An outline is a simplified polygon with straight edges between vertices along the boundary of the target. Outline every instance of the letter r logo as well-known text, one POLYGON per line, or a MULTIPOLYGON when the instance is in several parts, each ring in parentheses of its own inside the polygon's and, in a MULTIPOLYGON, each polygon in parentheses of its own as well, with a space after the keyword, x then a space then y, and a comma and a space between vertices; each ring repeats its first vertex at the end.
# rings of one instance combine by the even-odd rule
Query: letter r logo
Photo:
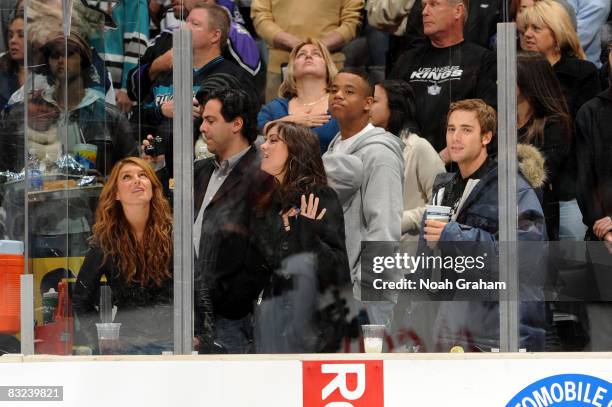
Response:
POLYGON ((326 400, 334 390, 338 389, 342 397, 348 400, 357 400, 364 394, 365 388, 365 364, 324 364, 320 367, 323 374, 336 374, 335 378, 324 387, 322 391, 322 400, 326 400), (357 379, 357 384, 355 389, 351 391, 347 387, 347 377, 350 373, 355 374, 357 379))
POLYGON ((303 361, 303 407, 384 407, 383 379, 383 361, 303 361))

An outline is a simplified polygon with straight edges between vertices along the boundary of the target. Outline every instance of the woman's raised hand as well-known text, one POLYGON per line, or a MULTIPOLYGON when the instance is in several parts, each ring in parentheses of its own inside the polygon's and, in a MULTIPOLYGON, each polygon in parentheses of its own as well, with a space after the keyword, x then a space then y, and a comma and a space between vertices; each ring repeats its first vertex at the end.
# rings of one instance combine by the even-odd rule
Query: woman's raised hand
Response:
POLYGON ((319 198, 314 196, 315 195, 311 193, 308 198, 308 203, 306 200, 306 196, 304 195, 301 196, 301 201, 300 214, 305 217, 312 219, 321 220, 324 216, 326 212, 326 208, 324 208, 320 211, 318 215, 317 214, 318 207, 319 203, 319 198))

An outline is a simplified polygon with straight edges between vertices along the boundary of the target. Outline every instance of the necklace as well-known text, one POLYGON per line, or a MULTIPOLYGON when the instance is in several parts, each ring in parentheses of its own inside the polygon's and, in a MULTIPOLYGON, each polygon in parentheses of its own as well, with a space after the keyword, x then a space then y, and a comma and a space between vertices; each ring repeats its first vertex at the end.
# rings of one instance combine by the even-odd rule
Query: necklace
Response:
POLYGON ((305 108, 306 114, 310 114, 314 107, 316 105, 324 100, 328 97, 328 94, 326 93, 319 99, 313 102, 305 103, 300 102, 298 98, 297 102, 304 108, 305 108))

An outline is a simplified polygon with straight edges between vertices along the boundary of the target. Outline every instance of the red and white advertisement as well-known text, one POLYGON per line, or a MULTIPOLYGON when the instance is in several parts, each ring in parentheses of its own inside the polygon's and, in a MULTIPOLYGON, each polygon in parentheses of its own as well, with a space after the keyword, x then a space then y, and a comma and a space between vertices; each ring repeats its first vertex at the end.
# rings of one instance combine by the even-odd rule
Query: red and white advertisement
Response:
POLYGON ((379 360, 372 361, 368 360, 357 360, 353 361, 302 361, 303 387, 303 407, 368 407, 384 405, 384 391, 383 362, 379 360))

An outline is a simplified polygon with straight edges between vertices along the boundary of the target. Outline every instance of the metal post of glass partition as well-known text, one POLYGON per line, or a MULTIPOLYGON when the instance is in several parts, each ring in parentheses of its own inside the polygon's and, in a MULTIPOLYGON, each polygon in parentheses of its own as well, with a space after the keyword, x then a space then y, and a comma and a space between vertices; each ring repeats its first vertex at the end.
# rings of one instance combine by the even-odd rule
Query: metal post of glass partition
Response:
MULTIPOLYGON (((24 272, 26 275, 22 276, 20 282, 20 313, 21 327, 20 338, 21 354, 28 355, 34 354, 34 314, 33 309, 34 305, 33 298, 33 276, 30 272, 29 267, 29 207, 28 203, 29 181, 29 176, 28 171, 24 171, 24 201, 24 272)), ((30 0, 26 0, 24 4, 24 34, 26 49, 24 56, 24 103, 27 103, 27 98, 31 90, 30 83, 29 61, 28 34, 28 23, 27 12, 30 0)), ((28 115, 28 109, 24 108, 24 140, 26 140, 25 132, 27 131, 28 115)), ((24 159, 24 163, 28 162, 27 156, 28 150, 27 142, 24 142, 24 147, 22 152, 24 159)))
POLYGON ((33 274, 21 275, 20 282, 20 316, 21 324, 20 339, 21 353, 24 355, 34 355, 34 281, 33 274))
POLYGON ((174 354, 190 354, 192 350, 193 326, 193 242, 192 238, 193 214, 193 125, 192 117, 193 99, 193 84, 192 41, 191 31, 183 26, 173 32, 173 77, 174 99, 173 141, 173 159, 174 185, 173 196, 174 224, 173 228, 174 260, 174 354))
POLYGON ((500 281, 507 281, 507 290, 500 292, 500 348, 502 352, 517 352, 519 344, 519 323, 517 243, 517 183, 516 90, 516 25, 512 23, 499 23, 497 28, 498 120, 498 186, 499 208, 499 252, 500 270, 499 275, 500 281))

